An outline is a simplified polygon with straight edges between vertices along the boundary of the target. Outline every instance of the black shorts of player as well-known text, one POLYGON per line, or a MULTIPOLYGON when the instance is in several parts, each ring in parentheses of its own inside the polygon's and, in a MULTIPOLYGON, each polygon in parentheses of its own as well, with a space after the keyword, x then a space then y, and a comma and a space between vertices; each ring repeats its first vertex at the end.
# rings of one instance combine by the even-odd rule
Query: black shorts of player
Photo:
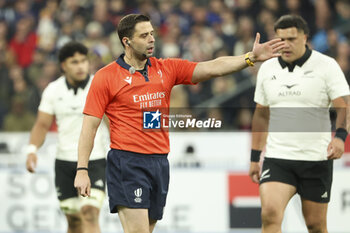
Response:
POLYGON ((303 161, 289 160, 270 158, 265 158, 264 161, 260 180, 260 184, 273 181, 281 182, 295 186, 299 195, 304 199, 320 203, 327 203, 330 201, 333 172, 333 160, 315 161, 303 161))
MULTIPOLYGON (((70 198, 78 196, 77 190, 74 186, 74 181, 76 173, 77 162, 65 161, 56 159, 55 164, 55 182, 58 199, 61 201, 70 198)), ((106 182, 105 181, 105 175, 106 159, 102 159, 94 160, 89 161, 89 171, 88 171, 91 183, 91 188, 97 189, 105 191, 106 182)))
POLYGON ((162 219, 164 206, 165 206, 169 182, 169 165, 167 157, 167 154, 143 154, 126 151, 111 149, 108 154, 107 163, 106 175, 109 200, 110 212, 115 213, 118 211, 116 206, 122 206, 130 208, 135 208, 148 209, 149 219, 158 220, 162 219))

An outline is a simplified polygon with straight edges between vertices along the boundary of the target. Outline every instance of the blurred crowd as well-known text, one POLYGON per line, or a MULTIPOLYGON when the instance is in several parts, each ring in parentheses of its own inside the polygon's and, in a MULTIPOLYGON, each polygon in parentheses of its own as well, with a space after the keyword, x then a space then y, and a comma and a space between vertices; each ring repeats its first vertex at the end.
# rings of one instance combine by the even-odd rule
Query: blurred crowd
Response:
MULTIPOLYGON (((239 55, 251 50, 256 32, 261 32, 261 42, 274 38, 273 25, 277 18, 286 13, 298 14, 304 17, 310 26, 309 45, 313 48, 336 59, 350 82, 350 0, 152 0, 0 0, 0 129, 4 131, 25 131, 30 130, 34 122, 41 94, 48 83, 59 77, 61 73, 56 55, 59 48, 70 40, 82 41, 90 50, 91 74, 95 73, 101 67, 115 60, 124 51, 115 29, 120 19, 128 13, 142 13, 151 17, 156 33, 156 49, 155 56, 160 58, 177 57, 199 62, 227 55, 239 55)), ((226 126, 242 130, 249 129, 252 115, 254 89, 258 65, 233 75, 222 77, 193 86, 179 86, 173 89, 171 105, 174 109, 191 109, 203 116, 224 120, 226 126)))

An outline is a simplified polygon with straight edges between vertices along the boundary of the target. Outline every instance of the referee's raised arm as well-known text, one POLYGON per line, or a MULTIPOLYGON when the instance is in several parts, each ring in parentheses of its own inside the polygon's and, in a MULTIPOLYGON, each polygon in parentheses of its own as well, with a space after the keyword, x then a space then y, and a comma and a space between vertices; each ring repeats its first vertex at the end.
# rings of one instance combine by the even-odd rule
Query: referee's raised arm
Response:
POLYGON ((209 79, 225 75, 242 70, 248 66, 253 66, 255 62, 261 62, 267 60, 271 58, 280 56, 280 50, 284 48, 285 44, 281 39, 277 38, 261 44, 259 43, 261 34, 257 33, 252 51, 247 53, 243 55, 235 56, 227 56, 219 57, 215 59, 203 62, 198 63, 193 73, 192 80, 193 83, 196 83, 208 80, 209 79))

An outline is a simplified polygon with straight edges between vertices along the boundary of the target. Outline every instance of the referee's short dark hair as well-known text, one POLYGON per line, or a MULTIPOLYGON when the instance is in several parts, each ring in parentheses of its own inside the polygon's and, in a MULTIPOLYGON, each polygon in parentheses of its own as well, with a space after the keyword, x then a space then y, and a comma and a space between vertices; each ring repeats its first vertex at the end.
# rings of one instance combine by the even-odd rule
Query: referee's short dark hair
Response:
POLYGON ((140 22, 146 22, 150 21, 150 18, 148 16, 140 14, 130 14, 123 17, 118 24, 117 29, 118 35, 120 40, 123 45, 124 47, 124 45, 122 42, 123 37, 133 38, 131 37, 133 36, 135 29, 135 25, 140 22))
POLYGON ((309 35, 309 30, 308 26, 306 22, 301 16, 297 15, 284 15, 280 17, 274 25, 274 29, 276 33, 277 29, 283 29, 292 27, 296 27, 298 31, 302 31, 305 33, 303 34, 309 35))
POLYGON ((59 50, 58 57, 60 63, 64 62, 67 58, 74 56, 75 53, 77 52, 84 55, 88 55, 88 48, 83 44, 79 42, 75 41, 71 41, 67 43, 59 50))

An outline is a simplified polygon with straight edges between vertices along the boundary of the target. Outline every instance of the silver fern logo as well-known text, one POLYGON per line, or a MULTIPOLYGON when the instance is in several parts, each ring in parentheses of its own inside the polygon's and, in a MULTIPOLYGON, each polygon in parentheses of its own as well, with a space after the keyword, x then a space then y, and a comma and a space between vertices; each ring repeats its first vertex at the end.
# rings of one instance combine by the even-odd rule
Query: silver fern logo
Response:
POLYGON ((142 188, 137 188, 139 189, 134 190, 134 193, 136 197, 134 200, 136 203, 141 203, 142 201, 141 197, 142 195, 142 188))

